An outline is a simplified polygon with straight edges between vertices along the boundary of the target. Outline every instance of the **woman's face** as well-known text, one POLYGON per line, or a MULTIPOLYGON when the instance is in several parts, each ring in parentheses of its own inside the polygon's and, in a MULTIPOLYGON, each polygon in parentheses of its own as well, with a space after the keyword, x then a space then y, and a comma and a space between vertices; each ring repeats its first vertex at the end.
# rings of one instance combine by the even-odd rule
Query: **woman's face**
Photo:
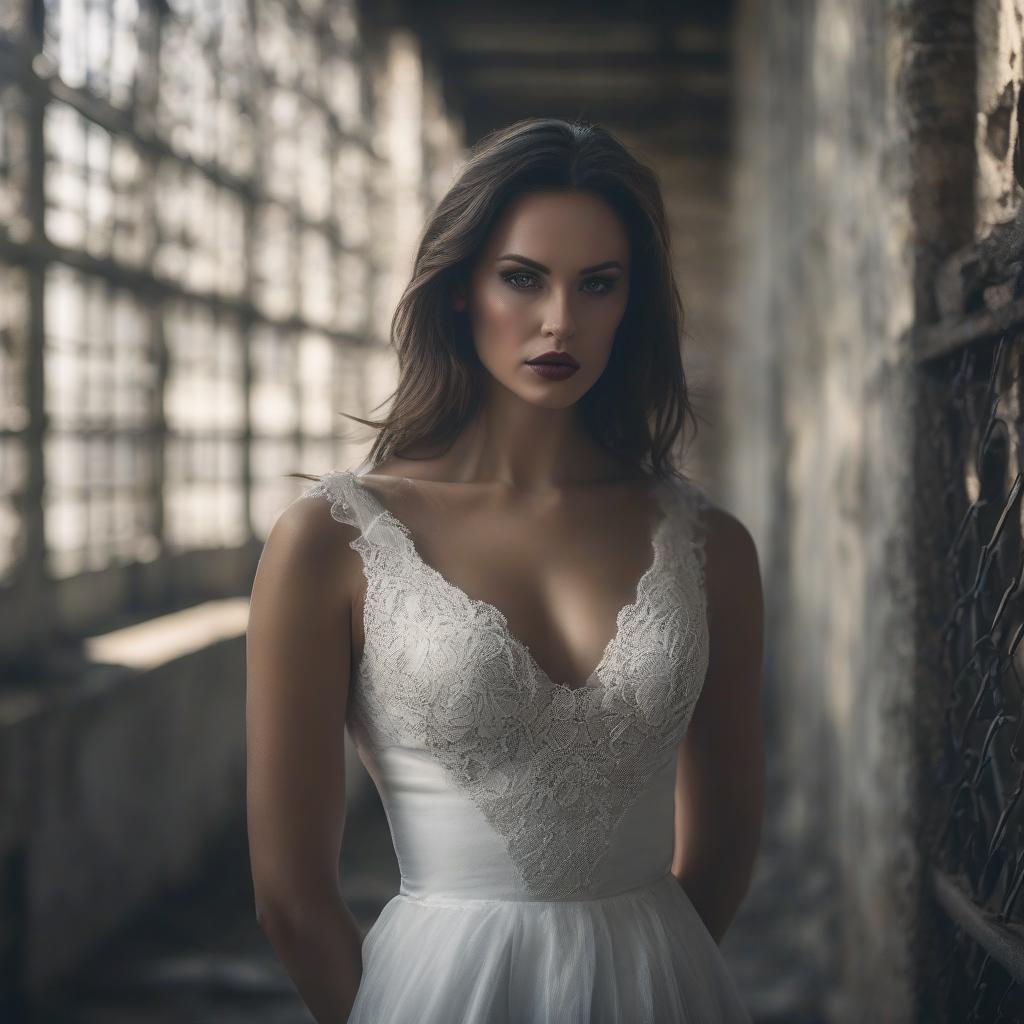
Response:
MULTIPOLYGON (((625 227, 611 207, 599 197, 580 191, 530 193, 514 199, 497 223, 471 273, 468 306, 472 335, 479 358, 495 381, 528 402, 552 408, 569 407, 598 381, 608 361, 615 334, 626 308, 629 290, 629 244, 625 227), (562 379, 549 379, 532 369, 527 361, 551 351, 570 354, 580 368, 562 379)), ((467 309, 467 296, 456 294, 456 309, 467 309)))

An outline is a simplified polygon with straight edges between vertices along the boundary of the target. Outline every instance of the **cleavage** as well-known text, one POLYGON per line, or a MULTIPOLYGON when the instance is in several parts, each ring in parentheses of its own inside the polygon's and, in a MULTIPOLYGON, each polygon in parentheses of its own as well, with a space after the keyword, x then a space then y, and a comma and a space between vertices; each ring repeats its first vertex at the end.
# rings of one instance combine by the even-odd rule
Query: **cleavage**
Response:
POLYGON ((651 568, 656 513, 626 490, 595 500, 582 494, 565 499, 520 498, 500 500, 478 486, 377 478, 361 482, 409 533, 428 581, 452 587, 471 601, 489 606, 504 618, 509 639, 525 647, 538 668, 554 684, 573 690, 600 682, 594 674, 617 637, 619 613, 636 600, 638 584, 651 568))

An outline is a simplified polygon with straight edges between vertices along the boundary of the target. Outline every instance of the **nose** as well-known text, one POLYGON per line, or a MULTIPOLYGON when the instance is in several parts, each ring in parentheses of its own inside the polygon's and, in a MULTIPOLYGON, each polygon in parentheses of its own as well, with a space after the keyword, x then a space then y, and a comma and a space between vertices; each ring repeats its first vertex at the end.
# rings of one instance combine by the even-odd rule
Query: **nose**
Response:
POLYGON ((547 308, 542 330, 543 336, 554 336, 560 339, 569 339, 575 335, 575 323, 573 318, 569 300, 567 296, 560 296, 559 289, 552 289, 553 296, 547 308))

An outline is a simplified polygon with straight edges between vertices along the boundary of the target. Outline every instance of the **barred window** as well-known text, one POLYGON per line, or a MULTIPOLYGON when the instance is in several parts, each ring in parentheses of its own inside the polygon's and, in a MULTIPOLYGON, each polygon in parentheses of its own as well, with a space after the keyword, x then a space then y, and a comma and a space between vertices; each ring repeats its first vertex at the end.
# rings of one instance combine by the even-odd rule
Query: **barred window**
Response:
POLYGON ((44 5, 4 5, 0 15, 0 542, 0 599, 12 600, 29 578, 49 627, 81 632, 127 610, 136 598, 177 593, 176 559, 210 553, 189 581, 200 592, 206 579, 247 583, 246 561, 221 561, 258 543, 297 488, 289 473, 325 471, 352 459, 352 425, 340 413, 368 416, 387 391, 386 342, 393 306, 430 193, 424 189, 427 169, 438 194, 457 153, 453 131, 422 132, 422 70, 415 41, 365 43, 352 0, 221 0, 48 0, 44 5), (99 572, 110 581, 83 591, 75 580, 99 572), (78 597, 50 600, 65 581, 78 597))

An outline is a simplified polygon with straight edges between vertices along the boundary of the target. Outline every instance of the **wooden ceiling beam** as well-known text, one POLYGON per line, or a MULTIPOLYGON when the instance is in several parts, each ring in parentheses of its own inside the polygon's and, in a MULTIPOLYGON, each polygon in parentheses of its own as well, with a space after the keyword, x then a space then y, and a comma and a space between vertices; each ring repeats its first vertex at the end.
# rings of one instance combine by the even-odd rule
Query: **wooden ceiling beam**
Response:
POLYGON ((619 55, 661 53, 686 55, 729 51, 730 47, 729 27, 690 20, 677 21, 673 23, 627 22, 599 19, 561 19, 538 24, 523 20, 508 21, 477 16, 473 18, 442 18, 434 24, 446 50, 452 54, 474 54, 496 52, 524 56, 544 55, 567 58, 599 52, 619 55))
POLYGON ((682 55, 660 51, 624 52, 605 49, 560 54, 544 53, 527 54, 497 49, 468 52, 445 50, 445 59, 448 66, 460 72, 481 69, 502 69, 545 72, 556 70, 576 71, 581 70, 635 71, 640 69, 654 73, 674 74, 682 71, 712 75, 728 78, 730 63, 729 51, 705 51, 682 55))
POLYGON ((513 93, 533 99, 556 95, 578 99, 595 99, 610 95, 628 98, 634 103, 669 95, 711 99, 730 96, 731 84, 728 74, 680 68, 654 72, 642 67, 621 68, 613 70, 595 67, 563 68, 549 68, 481 67, 463 71, 447 68, 462 88, 490 95, 513 93))
POLYGON ((570 120, 580 117, 596 122, 617 133, 628 132, 631 136, 649 138, 660 150, 677 154, 691 154, 704 157, 722 156, 728 152, 731 142, 730 112, 727 105, 714 105, 699 113, 686 103, 664 101, 643 105, 610 102, 581 105, 554 98, 535 104, 513 102, 489 101, 481 97, 476 97, 462 107, 468 141, 475 141, 492 128, 526 118, 540 116, 558 117, 570 120))
POLYGON ((426 54, 440 69, 447 104, 462 115, 469 144, 496 126, 531 116, 583 117, 652 142, 662 152, 714 161, 727 155, 731 142, 732 100, 731 37, 732 1, 720 0, 634 0, 629 4, 607 0, 518 0, 514 8, 499 8, 472 0, 357 0, 372 20, 385 24, 397 19, 419 34, 426 54))

